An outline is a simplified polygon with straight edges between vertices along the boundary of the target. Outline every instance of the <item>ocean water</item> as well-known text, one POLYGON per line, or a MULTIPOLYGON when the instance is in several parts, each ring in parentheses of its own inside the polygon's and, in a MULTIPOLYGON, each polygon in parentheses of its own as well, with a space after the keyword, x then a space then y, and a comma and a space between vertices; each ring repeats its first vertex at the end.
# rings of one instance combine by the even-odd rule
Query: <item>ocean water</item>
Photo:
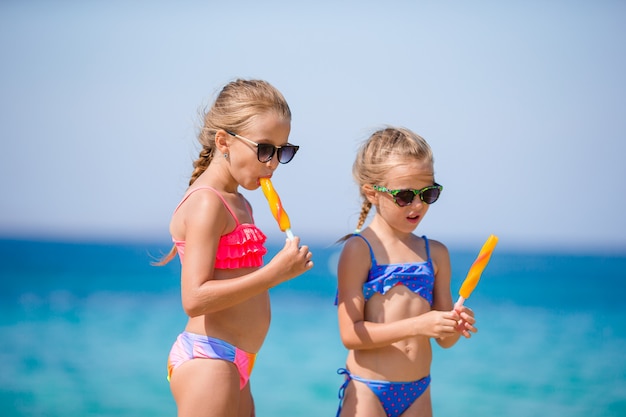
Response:
MULTIPOLYGON (((186 321, 179 300, 179 267, 176 261, 164 267, 149 266, 152 258, 169 249, 149 244, 88 244, 0 240, 0 416, 175 416, 176 410, 165 376, 167 352, 186 321)), ((438 416, 626 416, 626 255, 591 256, 504 252, 497 249, 468 305, 475 309, 479 333, 447 350, 435 346, 432 373, 433 408, 438 416)), ((334 417, 338 403, 337 392, 342 380, 335 370, 344 365, 346 352, 339 340, 334 305, 335 280, 334 269, 338 248, 312 244, 316 265, 312 271, 271 291, 274 318, 265 344, 260 353, 251 380, 258 416, 334 417)), ((454 294, 477 253, 452 250, 454 294)))

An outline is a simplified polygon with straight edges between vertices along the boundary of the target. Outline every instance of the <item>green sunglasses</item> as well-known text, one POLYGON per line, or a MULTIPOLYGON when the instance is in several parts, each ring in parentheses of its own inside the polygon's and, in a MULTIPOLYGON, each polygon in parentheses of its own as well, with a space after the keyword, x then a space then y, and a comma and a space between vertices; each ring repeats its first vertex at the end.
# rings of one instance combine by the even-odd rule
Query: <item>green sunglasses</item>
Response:
POLYGON ((444 187, 434 182, 434 185, 425 187, 421 189, 398 189, 392 190, 382 186, 375 185, 373 186, 374 190, 390 194, 393 198, 395 204, 401 207, 405 207, 411 205, 416 195, 419 196, 420 200, 425 203, 430 205, 437 201, 444 187))

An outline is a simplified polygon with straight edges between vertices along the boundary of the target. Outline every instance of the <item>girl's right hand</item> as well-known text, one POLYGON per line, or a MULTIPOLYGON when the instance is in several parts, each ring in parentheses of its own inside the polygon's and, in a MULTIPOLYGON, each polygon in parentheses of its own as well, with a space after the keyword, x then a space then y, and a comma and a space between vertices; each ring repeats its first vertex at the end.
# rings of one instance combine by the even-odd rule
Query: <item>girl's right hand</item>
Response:
POLYGON ((274 257, 267 265, 277 269, 278 273, 276 275, 277 281, 275 285, 296 277, 302 274, 313 267, 312 255, 307 245, 299 246, 300 239, 297 235, 293 240, 287 239, 285 245, 274 257))
POLYGON ((450 336, 457 333, 456 328, 461 316, 455 311, 439 311, 433 310, 416 317, 418 324, 417 334, 433 338, 440 338, 450 336))

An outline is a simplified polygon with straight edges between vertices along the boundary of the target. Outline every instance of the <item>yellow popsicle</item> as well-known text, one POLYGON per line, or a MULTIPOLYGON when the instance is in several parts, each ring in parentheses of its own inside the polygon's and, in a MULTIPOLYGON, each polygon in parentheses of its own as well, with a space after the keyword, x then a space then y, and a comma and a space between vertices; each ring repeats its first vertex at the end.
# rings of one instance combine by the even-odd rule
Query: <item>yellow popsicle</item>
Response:
POLYGON ((261 178, 260 183, 261 187, 270 207, 272 213, 278 224, 281 231, 286 232, 289 238, 293 240, 293 235, 291 231, 291 227, 290 220, 286 212, 282 206, 282 203, 269 178, 261 178))
POLYGON ((459 291, 460 298, 459 300, 461 304, 463 300, 468 298, 477 285, 482 273, 490 259, 492 253, 498 241, 497 236, 491 234, 483 246, 476 259, 472 265, 459 291))

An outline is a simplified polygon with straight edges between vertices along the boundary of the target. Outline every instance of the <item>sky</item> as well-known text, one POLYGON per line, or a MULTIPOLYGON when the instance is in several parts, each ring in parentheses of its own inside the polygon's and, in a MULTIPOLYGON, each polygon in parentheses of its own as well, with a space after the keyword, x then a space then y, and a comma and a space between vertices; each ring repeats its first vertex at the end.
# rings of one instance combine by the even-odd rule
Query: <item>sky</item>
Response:
MULTIPOLYGON (((293 114, 290 142, 302 146, 294 161, 278 168, 272 180, 291 219, 293 231, 305 242, 331 243, 355 229, 361 203, 350 171, 358 146, 374 130, 387 125, 408 127, 425 138, 434 150, 436 179, 445 189, 439 201, 433 205, 416 231, 452 246, 479 248, 489 234, 497 234, 503 247, 535 249, 555 248, 589 251, 626 251, 626 162, 626 3, 619 1, 317 1, 308 3, 271 1, 117 1, 0 1, 0 237, 81 240, 154 241, 169 244, 168 223, 173 210, 184 192, 199 148, 196 139, 201 113, 225 83, 237 78, 262 78, 273 84, 286 96, 293 114)), ((256 221, 271 239, 283 238, 260 191, 243 191, 254 207, 256 221)))

